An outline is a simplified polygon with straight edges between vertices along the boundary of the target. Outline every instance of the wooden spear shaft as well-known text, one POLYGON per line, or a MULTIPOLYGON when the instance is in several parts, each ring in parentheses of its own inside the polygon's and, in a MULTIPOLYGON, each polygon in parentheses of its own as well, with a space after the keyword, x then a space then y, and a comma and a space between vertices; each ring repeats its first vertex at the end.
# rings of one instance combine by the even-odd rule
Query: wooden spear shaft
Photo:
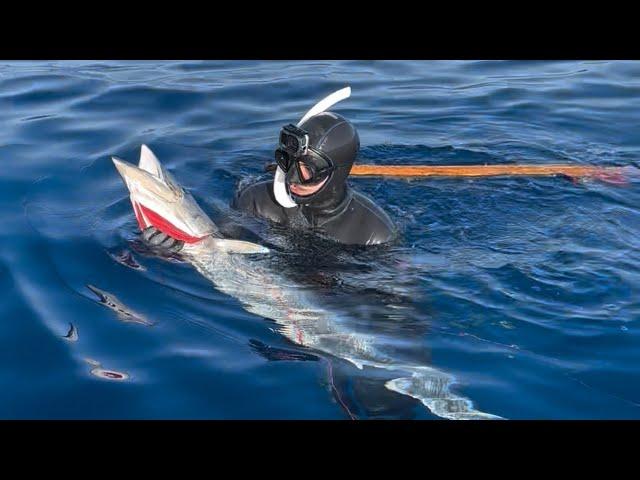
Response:
MULTIPOLYGON (((634 167, 604 167, 558 164, 529 165, 523 164, 491 165, 377 165, 356 164, 351 169, 350 176, 402 177, 408 178, 415 177, 480 177, 503 176, 545 176, 562 175, 573 179, 590 178, 612 183, 624 184, 628 175, 639 173, 634 167)), ((265 171, 276 171, 276 164, 268 164, 265 171)))
POLYGON ((535 165, 454 165, 450 166, 438 165, 421 165, 417 166, 405 165, 367 165, 357 164, 352 167, 350 174, 356 176, 380 176, 403 177, 475 177, 515 175, 524 176, 540 176, 563 175, 575 178, 589 177, 603 179, 618 177, 623 175, 623 167, 601 167, 557 164, 535 165))

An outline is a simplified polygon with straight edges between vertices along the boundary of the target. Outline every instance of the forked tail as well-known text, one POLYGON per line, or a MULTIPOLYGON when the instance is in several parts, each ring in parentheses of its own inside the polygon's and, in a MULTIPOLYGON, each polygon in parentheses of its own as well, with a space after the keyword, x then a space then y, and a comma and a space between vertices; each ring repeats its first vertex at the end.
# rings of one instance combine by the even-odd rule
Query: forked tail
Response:
POLYGON ((454 383, 451 376, 429 367, 412 367, 413 375, 388 381, 385 385, 387 389, 401 394, 410 396, 419 400, 435 415, 444 418, 454 420, 477 420, 502 419, 502 417, 476 410, 471 400, 457 395, 450 390, 450 386, 454 383))

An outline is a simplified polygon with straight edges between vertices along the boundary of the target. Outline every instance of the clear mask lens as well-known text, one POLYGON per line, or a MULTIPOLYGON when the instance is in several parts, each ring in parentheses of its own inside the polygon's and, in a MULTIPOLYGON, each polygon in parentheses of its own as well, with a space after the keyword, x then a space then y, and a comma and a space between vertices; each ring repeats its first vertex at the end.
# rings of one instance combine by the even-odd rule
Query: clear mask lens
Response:
POLYGON ((331 164, 325 159, 317 155, 306 155, 295 160, 296 169, 298 174, 297 183, 304 184, 315 184, 320 182, 327 178, 333 169, 331 164))
POLYGON ((285 151, 281 149, 277 149, 275 152, 275 160, 277 164, 284 172, 288 172, 291 166, 291 158, 289 154, 285 151))

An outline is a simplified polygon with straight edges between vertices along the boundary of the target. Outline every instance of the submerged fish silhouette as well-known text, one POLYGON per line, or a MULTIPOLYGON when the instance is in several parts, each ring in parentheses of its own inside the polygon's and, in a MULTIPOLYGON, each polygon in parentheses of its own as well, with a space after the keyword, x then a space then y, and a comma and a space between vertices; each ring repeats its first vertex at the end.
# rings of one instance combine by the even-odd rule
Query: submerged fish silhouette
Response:
POLYGON ((135 312, 125 305, 113 295, 92 285, 88 284, 87 288, 96 294, 100 303, 113 310, 116 312, 121 321, 129 323, 135 323, 147 326, 152 326, 154 323, 148 320, 141 315, 135 312))
POLYGON ((249 255, 269 252, 268 248, 248 242, 222 238, 219 229, 200 208, 192 196, 182 189, 162 167, 153 153, 143 144, 138 167, 113 157, 114 163, 130 192, 130 198, 140 228, 154 227, 173 237, 186 242, 180 254, 221 291, 237 299, 247 311, 261 317, 274 320, 279 326, 279 331, 293 342, 350 362, 360 368, 383 369, 396 378, 385 384, 389 390, 418 399, 437 416, 453 419, 494 419, 499 417, 476 410, 471 401, 452 392, 450 387, 455 382, 452 376, 429 366, 398 361, 377 344, 375 335, 353 331, 345 317, 326 308, 318 298, 260 260, 260 255, 249 255))
POLYGON ((71 342, 75 342, 79 339, 78 334, 76 327, 71 323, 69 323, 70 327, 70 328, 67 334, 62 337, 65 339, 71 342))

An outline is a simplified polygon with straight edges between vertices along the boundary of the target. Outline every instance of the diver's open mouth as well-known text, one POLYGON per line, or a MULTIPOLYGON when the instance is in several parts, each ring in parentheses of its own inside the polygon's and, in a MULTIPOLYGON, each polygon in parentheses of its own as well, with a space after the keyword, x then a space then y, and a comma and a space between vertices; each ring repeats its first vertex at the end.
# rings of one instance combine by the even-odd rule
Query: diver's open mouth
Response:
POLYGON ((307 196, 317 192, 326 182, 329 178, 325 178, 325 179, 318 183, 307 185, 292 183, 289 186, 289 190, 294 194, 298 196, 307 196))

